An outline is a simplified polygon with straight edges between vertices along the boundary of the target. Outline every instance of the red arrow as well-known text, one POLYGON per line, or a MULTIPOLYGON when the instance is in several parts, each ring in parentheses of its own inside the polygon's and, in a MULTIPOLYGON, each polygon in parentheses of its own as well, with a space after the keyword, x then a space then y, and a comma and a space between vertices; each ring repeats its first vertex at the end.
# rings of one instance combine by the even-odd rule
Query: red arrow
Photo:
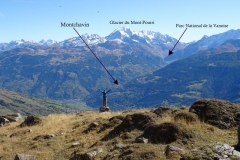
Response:
POLYGON ((89 49, 96 58, 107 72, 111 77, 114 81, 113 84, 114 82, 117 86, 118 84, 118 80, 113 78, 113 77, 103 64, 100 60, 88 45, 80 35, 75 28, 73 28, 79 36, 89 49))
POLYGON ((175 47, 183 35, 187 29, 188 28, 186 28, 179 39, 178 40, 177 42, 172 49, 173 50, 169 50, 169 55, 173 54, 173 51, 175 47))

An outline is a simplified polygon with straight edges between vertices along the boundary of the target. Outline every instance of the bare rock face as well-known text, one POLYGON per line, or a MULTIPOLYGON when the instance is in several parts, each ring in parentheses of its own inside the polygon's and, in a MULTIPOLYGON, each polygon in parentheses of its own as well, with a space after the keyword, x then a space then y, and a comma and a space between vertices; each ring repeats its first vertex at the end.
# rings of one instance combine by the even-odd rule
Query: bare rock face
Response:
POLYGON ((191 112, 197 114, 199 119, 204 122, 215 126, 221 129, 225 129, 233 127, 237 125, 237 120, 239 120, 240 116, 240 108, 239 106, 228 101, 216 99, 201 99, 197 101, 190 107, 189 112, 191 112))

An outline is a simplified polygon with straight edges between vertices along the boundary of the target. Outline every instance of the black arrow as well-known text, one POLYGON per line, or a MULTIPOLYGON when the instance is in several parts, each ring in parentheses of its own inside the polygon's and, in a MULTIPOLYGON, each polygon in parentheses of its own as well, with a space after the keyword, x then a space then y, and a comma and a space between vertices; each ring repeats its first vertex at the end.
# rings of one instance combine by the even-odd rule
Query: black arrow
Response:
POLYGON ((188 28, 186 28, 179 39, 178 40, 177 42, 172 49, 173 50, 169 50, 169 56, 174 53, 173 52, 173 51, 175 47, 183 35, 187 29, 188 28))
POLYGON ((103 67, 111 77, 114 81, 113 84, 114 82, 117 86, 118 84, 118 80, 113 78, 113 77, 103 64, 100 60, 88 45, 80 35, 75 28, 73 28, 79 36, 89 49, 92 53, 97 59, 103 67))

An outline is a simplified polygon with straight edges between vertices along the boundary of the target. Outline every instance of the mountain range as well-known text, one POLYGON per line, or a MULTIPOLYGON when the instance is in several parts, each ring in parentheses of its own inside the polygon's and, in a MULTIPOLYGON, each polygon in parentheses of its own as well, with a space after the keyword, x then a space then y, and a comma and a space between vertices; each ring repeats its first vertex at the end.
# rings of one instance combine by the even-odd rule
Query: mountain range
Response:
POLYGON ((12 41, 8 43, 0 43, 0 87, 6 89, 37 97, 64 100, 76 99, 80 101, 84 101, 90 106, 96 108, 101 104, 101 93, 97 91, 100 88, 112 88, 109 104, 114 108, 118 109, 136 106, 137 107, 143 106, 147 107, 161 104, 188 105, 195 99, 208 96, 211 97, 224 97, 235 102, 239 102, 236 96, 239 92, 237 78, 236 74, 239 70, 238 57, 240 30, 232 30, 209 37, 205 36, 198 41, 189 43, 178 43, 173 55, 168 56, 168 50, 172 48, 177 41, 175 38, 157 32, 149 31, 134 31, 127 27, 123 27, 115 30, 106 37, 101 37, 96 34, 84 34, 83 37, 103 63, 109 71, 119 82, 118 86, 113 85, 112 80, 88 49, 79 37, 73 37, 60 42, 51 40, 36 42, 25 40, 12 41), (213 87, 213 83, 221 86, 220 89, 213 87), (218 84, 215 76, 222 77, 218 84), (236 67, 230 67, 233 61, 236 67), (222 83, 230 84, 223 87, 222 83), (225 74, 229 77, 219 76, 225 74), (204 71, 211 68, 209 72, 204 71), (229 71, 229 76, 225 71, 229 71), (230 78, 235 76, 235 80, 230 78), (226 93, 222 91, 226 89, 226 93))
POLYGON ((240 38, 240 29, 236 30, 232 30, 234 29, 218 34, 210 36, 209 37, 205 35, 199 40, 194 43, 192 43, 187 46, 182 50, 179 50, 175 52, 172 56, 169 56, 165 58, 165 61, 173 61, 183 59, 195 54, 200 51, 204 51, 221 45, 227 41, 229 40, 238 39, 240 38))
MULTIPOLYGON (((195 56, 181 60, 176 61, 163 68, 156 71, 151 74, 135 78, 124 85, 124 88, 115 91, 109 94, 109 106, 112 106, 112 110, 126 109, 134 107, 138 108, 145 107, 150 107, 167 106, 171 105, 176 106, 190 106, 197 100, 203 98, 214 98, 225 99, 236 103, 240 103, 240 51, 235 52, 226 52, 219 54, 205 52, 198 56, 195 56)), ((101 103, 99 95, 95 94, 96 95, 87 96, 86 100, 90 106, 94 106, 97 108, 101 103)), ((240 40, 238 40, 238 44, 240 44, 240 40)))

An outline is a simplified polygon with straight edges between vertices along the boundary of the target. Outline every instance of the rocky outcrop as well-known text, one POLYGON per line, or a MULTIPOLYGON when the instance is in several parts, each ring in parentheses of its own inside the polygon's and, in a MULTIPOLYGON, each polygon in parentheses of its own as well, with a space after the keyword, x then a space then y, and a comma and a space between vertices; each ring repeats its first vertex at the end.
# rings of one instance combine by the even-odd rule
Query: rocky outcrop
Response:
POLYGON ((3 117, 0 117, 0 124, 3 126, 8 123, 9 123, 9 120, 3 117))
POLYGON ((182 160, 197 159, 201 159, 218 160, 229 160, 234 159, 239 160, 240 158, 240 152, 239 152, 235 150, 234 151, 234 147, 232 147, 227 144, 222 143, 218 142, 210 144, 209 144, 199 148, 192 150, 185 154, 183 156, 182 160))
POLYGON ((32 126, 38 124, 40 124, 42 121, 40 117, 33 115, 32 116, 28 116, 22 124, 20 124, 20 127, 28 126, 32 126))
POLYGON ((240 120, 240 107, 228 101, 216 99, 201 99, 197 101, 190 107, 189 111, 198 115, 198 118, 206 123, 213 125, 219 128, 224 129, 230 128, 237 125, 237 121, 240 120))
POLYGON ((21 118, 22 120, 22 117, 20 113, 16 113, 12 114, 8 114, 4 116, 1 116, 0 118, 4 118, 8 120, 10 122, 16 122, 20 120, 21 118))

